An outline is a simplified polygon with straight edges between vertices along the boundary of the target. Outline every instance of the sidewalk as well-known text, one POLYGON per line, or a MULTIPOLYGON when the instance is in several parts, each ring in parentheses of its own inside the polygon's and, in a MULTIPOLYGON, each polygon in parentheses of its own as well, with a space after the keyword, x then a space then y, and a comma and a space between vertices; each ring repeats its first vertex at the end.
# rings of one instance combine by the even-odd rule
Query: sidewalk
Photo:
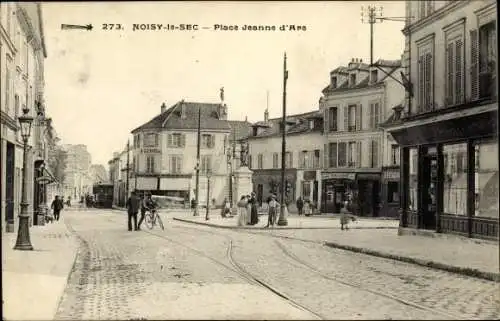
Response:
POLYGON ((176 213, 174 220, 220 228, 254 230, 255 233, 270 234, 276 237, 286 238, 318 243, 331 247, 405 262, 461 274, 500 282, 499 263, 499 245, 495 242, 444 234, 435 238, 418 235, 398 235, 398 221, 359 218, 358 222, 350 223, 350 231, 340 231, 338 218, 307 217, 292 215, 288 217, 288 227, 264 228, 267 218, 261 215, 259 225, 252 227, 236 227, 236 218, 223 219, 214 215, 209 221, 205 221, 205 214, 195 217, 190 214, 176 213))
POLYGON ((17 233, 2 234, 2 274, 3 320, 49 320, 54 318, 61 297, 63 293, 74 262, 78 246, 78 242, 67 229, 63 221, 43 226, 30 227, 30 236, 34 251, 19 251, 13 249, 17 237, 17 233))

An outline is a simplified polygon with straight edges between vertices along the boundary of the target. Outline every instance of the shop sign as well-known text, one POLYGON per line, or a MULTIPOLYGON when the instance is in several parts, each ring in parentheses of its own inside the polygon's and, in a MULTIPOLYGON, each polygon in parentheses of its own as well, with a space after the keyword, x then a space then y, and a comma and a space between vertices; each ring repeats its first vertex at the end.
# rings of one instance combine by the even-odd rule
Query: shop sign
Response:
POLYGON ((141 151, 141 153, 154 154, 161 154, 161 150, 157 148, 142 148, 141 151))
POLYGON ((316 179, 316 171, 305 171, 303 175, 303 179, 307 181, 317 180, 316 179))
POLYGON ((384 174, 384 178, 388 180, 399 180, 400 178, 400 173, 399 171, 395 171, 393 172, 385 172, 384 174))
POLYGON ((40 176, 42 177, 38 177, 37 176, 36 181, 41 184, 46 184, 51 182, 52 180, 53 179, 49 176, 40 176))
POLYGON ((356 174, 354 173, 350 173, 334 172, 330 172, 324 173, 324 171, 321 175, 322 179, 338 179, 355 180, 356 176, 356 174))
POLYGON ((359 180, 380 180, 380 174, 370 173, 358 173, 357 178, 359 180))

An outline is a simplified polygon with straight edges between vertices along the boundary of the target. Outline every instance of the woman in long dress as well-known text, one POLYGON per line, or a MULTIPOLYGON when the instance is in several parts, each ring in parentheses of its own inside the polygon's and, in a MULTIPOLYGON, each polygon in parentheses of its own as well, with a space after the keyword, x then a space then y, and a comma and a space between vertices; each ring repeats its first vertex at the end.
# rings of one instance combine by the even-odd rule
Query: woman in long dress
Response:
POLYGON ((246 198, 247 203, 246 208, 246 223, 247 225, 251 225, 251 199, 250 195, 247 195, 246 198))
POLYGON ((257 201, 256 196, 254 192, 252 192, 251 195, 251 201, 250 199, 251 207, 251 225, 254 225, 258 223, 259 221, 258 216, 257 201))
POLYGON ((248 204, 246 196, 242 196, 240 200, 237 204, 238 210, 238 216, 237 225, 239 226, 243 226, 247 224, 247 204, 248 204))

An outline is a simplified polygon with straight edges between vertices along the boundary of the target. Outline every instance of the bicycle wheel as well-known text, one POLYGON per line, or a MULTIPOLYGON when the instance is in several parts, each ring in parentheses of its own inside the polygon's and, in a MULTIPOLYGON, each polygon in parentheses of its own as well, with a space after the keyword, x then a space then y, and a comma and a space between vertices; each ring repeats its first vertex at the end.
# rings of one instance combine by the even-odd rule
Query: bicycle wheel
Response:
POLYGON ((151 229, 153 228, 153 223, 152 216, 150 214, 146 214, 145 217, 145 223, 148 228, 151 229))
POLYGON ((162 230, 164 230, 164 226, 160 216, 158 215, 160 214, 156 214, 156 219, 158 223, 162 230))

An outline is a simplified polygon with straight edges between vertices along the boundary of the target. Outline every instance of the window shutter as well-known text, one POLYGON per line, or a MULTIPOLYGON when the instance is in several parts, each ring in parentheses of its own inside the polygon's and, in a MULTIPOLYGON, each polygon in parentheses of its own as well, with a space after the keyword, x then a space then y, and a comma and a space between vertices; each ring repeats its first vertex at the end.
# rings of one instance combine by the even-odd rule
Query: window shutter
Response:
POLYGON ((330 131, 330 127, 329 118, 330 108, 325 108, 324 117, 324 130, 325 134, 329 132, 330 131))
POLYGON ((471 48, 471 78, 470 76, 471 82, 471 99, 476 101, 479 97, 479 51, 478 30, 476 29, 470 30, 471 48))
POLYGON ((157 134, 155 134, 155 147, 158 147, 159 145, 159 135, 157 134))
POLYGON ((328 149, 328 144, 324 144, 323 157, 323 168, 327 168, 330 167, 329 164, 328 158, 329 154, 328 149))
POLYGON ((180 155, 178 158, 177 156, 177 173, 181 173, 182 172, 183 164, 183 159, 180 155))
POLYGON ((373 145, 371 140, 368 140, 367 143, 367 151, 369 162, 367 167, 373 167, 373 155, 372 151, 373 149, 373 145))
POLYGON ((168 144, 167 142, 168 146, 168 147, 172 147, 173 145, 173 136, 172 134, 168 134, 168 140, 167 138, 168 144))
POLYGON ((418 69, 419 67, 418 74, 418 101, 419 111, 423 111, 424 109, 424 84, 425 86, 424 77, 424 61, 423 57, 425 56, 420 56, 418 63, 418 69))
POLYGON ((425 110, 429 110, 432 106, 433 105, 432 86, 431 88, 432 82, 432 54, 428 52, 425 56, 425 106, 425 110))
POLYGON ((185 147, 186 141, 186 134, 181 134, 181 147, 185 147))
POLYGON ((373 128, 376 129, 380 121, 380 112, 379 103, 374 103, 373 118, 373 128))
POLYGON ((345 106, 344 109, 344 131, 348 131, 349 119, 349 113, 348 106, 345 106))
POLYGON ((211 135, 209 136, 210 138, 209 137, 210 146, 208 147, 213 148, 215 147, 215 135, 211 135))
POLYGON ((358 131, 362 130, 362 105, 360 104, 356 106, 356 130, 358 131))
POLYGON ((455 43, 455 99, 455 103, 458 104, 463 103, 463 96, 464 92, 463 87, 463 43, 462 39, 458 39, 455 43))
POLYGON ((362 143, 363 142, 359 141, 357 142, 356 143, 356 166, 357 168, 362 167, 362 143))
POLYGON ((446 101, 446 105, 448 106, 453 104, 453 96, 454 88, 453 84, 454 76, 454 44, 455 43, 451 42, 447 45, 446 52, 447 62, 446 68, 447 68, 446 101))
POLYGON ((373 153, 373 167, 378 167, 379 154, 378 147, 378 142, 377 140, 373 140, 372 155, 373 153))

